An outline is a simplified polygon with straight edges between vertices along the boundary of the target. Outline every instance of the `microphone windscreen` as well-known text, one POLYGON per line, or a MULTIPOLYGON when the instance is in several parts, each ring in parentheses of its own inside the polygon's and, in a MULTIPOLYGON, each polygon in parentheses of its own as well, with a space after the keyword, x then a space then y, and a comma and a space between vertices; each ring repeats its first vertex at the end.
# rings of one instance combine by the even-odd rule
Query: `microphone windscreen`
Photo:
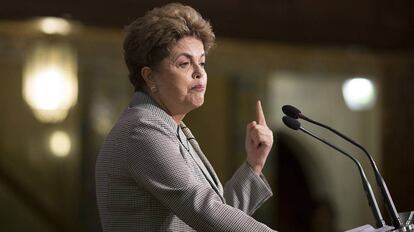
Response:
POLYGON ((282 120, 286 126, 294 130, 298 130, 301 126, 300 122, 296 119, 286 116, 285 115, 282 119, 282 120))
POLYGON ((301 111, 294 107, 295 106, 288 105, 284 105, 282 108, 283 113, 288 116, 295 119, 298 119, 300 114, 301 114, 301 111))

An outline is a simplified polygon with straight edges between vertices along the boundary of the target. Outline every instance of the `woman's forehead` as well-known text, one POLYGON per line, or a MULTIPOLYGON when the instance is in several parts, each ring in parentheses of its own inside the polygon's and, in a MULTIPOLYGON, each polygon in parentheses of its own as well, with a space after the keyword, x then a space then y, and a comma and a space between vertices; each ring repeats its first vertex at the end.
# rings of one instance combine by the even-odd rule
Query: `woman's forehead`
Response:
POLYGON ((177 58, 177 57, 182 55, 190 57, 201 57, 205 55, 204 46, 202 42, 198 39, 194 37, 185 37, 176 42, 177 43, 172 47, 171 51, 171 55, 173 58, 177 58))

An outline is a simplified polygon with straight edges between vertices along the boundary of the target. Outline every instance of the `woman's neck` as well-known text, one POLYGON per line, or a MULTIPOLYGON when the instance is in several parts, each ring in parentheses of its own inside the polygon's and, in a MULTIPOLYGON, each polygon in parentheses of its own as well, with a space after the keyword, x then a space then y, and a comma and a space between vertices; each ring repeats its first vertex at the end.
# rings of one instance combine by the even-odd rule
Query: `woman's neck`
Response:
POLYGON ((175 114, 170 111, 159 97, 155 94, 154 94, 150 91, 145 91, 159 106, 162 109, 168 114, 169 114, 176 123, 178 125, 179 125, 185 116, 187 114, 175 114))

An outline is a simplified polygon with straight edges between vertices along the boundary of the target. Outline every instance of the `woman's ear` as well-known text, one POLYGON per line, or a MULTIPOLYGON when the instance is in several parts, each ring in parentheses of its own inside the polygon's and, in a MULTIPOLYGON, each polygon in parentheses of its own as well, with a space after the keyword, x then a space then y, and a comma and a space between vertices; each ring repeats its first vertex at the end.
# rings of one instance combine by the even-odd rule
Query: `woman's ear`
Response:
POLYGON ((147 86, 150 90, 152 92, 157 92, 157 88, 156 83, 152 75, 152 69, 150 67, 146 66, 144 66, 141 70, 141 75, 143 78, 147 86))
POLYGON ((144 80, 147 85, 148 86, 149 86, 152 78, 151 79, 151 74, 152 72, 151 68, 147 66, 143 66, 145 67, 142 67, 141 72, 141 76, 142 76, 144 80))

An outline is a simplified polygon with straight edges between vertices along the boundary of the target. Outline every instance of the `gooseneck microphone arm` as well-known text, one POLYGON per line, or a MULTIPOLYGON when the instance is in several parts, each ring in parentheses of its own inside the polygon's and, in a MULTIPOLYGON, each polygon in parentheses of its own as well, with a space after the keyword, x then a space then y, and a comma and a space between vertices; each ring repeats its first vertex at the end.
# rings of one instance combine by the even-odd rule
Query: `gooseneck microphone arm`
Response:
POLYGON ((305 133, 327 145, 346 156, 349 158, 357 165, 361 178, 366 195, 368 202, 373 214, 378 228, 385 226, 387 226, 382 216, 377 203, 370 184, 362 167, 359 161, 355 159, 355 158, 336 146, 317 136, 316 135, 300 126, 300 122, 295 119, 284 116, 282 119, 286 126, 294 130, 300 130, 305 133))
POLYGON ((377 183, 377 185, 380 189, 387 211, 390 216, 392 221, 392 225, 397 228, 403 227, 403 224, 399 216, 387 186, 381 174, 380 173, 375 161, 372 157, 364 147, 348 137, 336 130, 326 125, 311 119, 302 114, 301 111, 294 107, 289 105, 282 106, 282 111, 288 116, 296 119, 299 118, 319 126, 325 128, 349 142, 363 151, 368 158, 373 169, 375 178, 377 183))

